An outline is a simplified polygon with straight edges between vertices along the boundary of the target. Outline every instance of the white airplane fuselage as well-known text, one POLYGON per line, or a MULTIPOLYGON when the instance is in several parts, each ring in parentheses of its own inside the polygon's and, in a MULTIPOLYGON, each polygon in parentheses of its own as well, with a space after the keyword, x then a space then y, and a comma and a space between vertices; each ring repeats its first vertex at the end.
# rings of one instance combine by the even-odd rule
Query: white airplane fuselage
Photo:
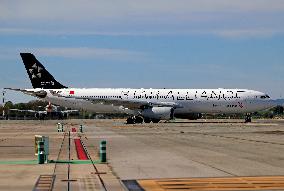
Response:
MULTIPOLYGON (((69 89, 51 90, 44 90, 48 93, 44 99, 58 105, 75 109, 82 109, 94 112, 124 112, 128 110, 128 108, 117 106, 101 104, 92 104, 88 99, 135 100, 141 100, 149 102, 174 103, 179 106, 175 110, 175 114, 200 113, 250 113, 270 108, 276 106, 275 102, 269 98, 269 96, 264 93, 258 91, 243 89, 127 89, 119 88, 115 89, 101 88, 79 89, 67 88, 69 89), (55 91, 63 97, 54 96, 50 93, 50 91, 55 91)), ((30 89, 27 91, 34 91, 37 89, 30 89)))
MULTIPOLYGON (((70 88, 63 85, 55 79, 37 59, 32 53, 20 53, 22 59, 33 88, 24 90, 22 89, 6 88, 8 89, 21 92, 33 96, 37 97, 57 105, 75 109, 81 109, 93 112, 104 113, 127 113, 133 115, 126 120, 130 124, 143 122, 147 123, 151 122, 156 123, 160 120, 166 120, 175 118, 196 119, 200 118, 200 113, 249 113, 264 110, 278 105, 273 99, 272 101, 267 94, 258 91, 243 89, 155 89, 141 89, 119 88, 112 89, 110 88, 92 88, 88 89, 70 88)), ((251 121, 249 114, 248 115, 246 121, 251 121)))

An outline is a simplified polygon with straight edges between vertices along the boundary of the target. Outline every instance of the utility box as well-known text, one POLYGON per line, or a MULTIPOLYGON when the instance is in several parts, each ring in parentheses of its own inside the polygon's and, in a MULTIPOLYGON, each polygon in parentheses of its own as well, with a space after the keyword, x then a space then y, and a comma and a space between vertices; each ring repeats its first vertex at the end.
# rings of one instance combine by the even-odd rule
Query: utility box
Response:
POLYGON ((44 152, 47 157, 49 154, 49 138, 48 136, 36 135, 35 136, 35 148, 34 146, 35 150, 35 154, 37 157, 38 153, 38 142, 42 141, 43 143, 44 141, 44 152))

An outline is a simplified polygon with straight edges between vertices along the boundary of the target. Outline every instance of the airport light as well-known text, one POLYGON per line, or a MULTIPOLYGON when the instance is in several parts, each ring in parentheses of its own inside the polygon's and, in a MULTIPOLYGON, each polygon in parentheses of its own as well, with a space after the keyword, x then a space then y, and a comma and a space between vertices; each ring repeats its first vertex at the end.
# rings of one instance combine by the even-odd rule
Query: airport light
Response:
POLYGON ((3 108, 2 115, 4 119, 5 117, 5 108, 4 110, 5 106, 5 96, 6 92, 4 89, 2 92, 2 98, 3 108))

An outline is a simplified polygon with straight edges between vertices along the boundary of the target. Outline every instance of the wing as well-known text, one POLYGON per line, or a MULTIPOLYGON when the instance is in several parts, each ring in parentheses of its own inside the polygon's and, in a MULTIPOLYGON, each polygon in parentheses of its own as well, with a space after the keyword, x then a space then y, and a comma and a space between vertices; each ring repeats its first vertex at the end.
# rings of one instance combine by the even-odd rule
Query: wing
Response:
POLYGON ((124 108, 133 109, 140 109, 144 107, 154 107, 152 106, 161 107, 178 107, 175 103, 171 102, 151 102, 143 100, 136 100, 128 99, 130 100, 116 99, 111 99, 105 98, 105 99, 87 98, 78 98, 78 97, 74 99, 83 99, 89 101, 94 104, 100 104, 118 106, 123 106, 124 108))
POLYGON ((180 108, 182 107, 174 102, 164 102, 152 101, 138 100, 130 99, 126 100, 122 99, 102 98, 83 97, 79 97, 73 96, 72 97, 66 96, 61 95, 53 91, 51 91, 51 94, 54 96, 76 99, 89 101, 90 102, 93 104, 100 104, 118 106, 123 106, 124 108, 133 109, 141 109, 148 106, 151 107, 155 106, 158 107, 169 107, 180 108))

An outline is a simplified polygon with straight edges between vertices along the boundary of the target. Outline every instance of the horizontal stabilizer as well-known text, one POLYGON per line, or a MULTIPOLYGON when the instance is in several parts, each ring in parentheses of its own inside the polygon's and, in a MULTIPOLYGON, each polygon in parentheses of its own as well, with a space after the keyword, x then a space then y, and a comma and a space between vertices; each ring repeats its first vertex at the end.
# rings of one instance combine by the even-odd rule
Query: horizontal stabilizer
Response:
POLYGON ((24 94, 40 98, 45 98, 47 96, 47 92, 43 90, 39 89, 31 90, 20 89, 14 88, 3 88, 6 90, 10 90, 24 93, 24 94))

